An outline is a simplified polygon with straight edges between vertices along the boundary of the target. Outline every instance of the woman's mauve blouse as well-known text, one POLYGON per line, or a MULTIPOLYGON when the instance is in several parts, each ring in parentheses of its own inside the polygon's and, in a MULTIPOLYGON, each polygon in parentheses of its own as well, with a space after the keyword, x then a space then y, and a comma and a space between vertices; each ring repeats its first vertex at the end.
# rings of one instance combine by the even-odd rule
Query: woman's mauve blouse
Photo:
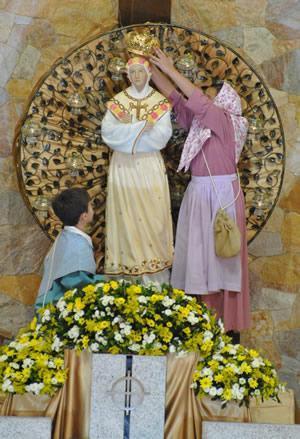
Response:
MULTIPOLYGON (((218 175, 233 174, 236 172, 235 157, 235 145, 233 123, 232 125, 230 114, 223 109, 215 105, 213 100, 204 95, 199 89, 196 89, 189 99, 184 98, 178 91, 174 90, 169 97, 176 115, 177 123, 184 129, 189 130, 191 126, 194 116, 198 117, 203 127, 211 129, 211 136, 204 144, 203 149, 212 175, 218 175)), ((205 176, 209 175, 201 152, 191 161, 190 169, 193 176, 205 176)))

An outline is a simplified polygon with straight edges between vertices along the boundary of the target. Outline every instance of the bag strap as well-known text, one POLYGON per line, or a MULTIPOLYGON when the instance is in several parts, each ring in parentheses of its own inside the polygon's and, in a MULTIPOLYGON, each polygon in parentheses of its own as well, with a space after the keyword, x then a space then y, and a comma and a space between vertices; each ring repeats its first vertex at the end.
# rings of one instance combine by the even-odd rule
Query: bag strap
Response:
POLYGON ((236 172, 238 180, 238 186, 239 186, 237 195, 234 197, 233 201, 232 201, 224 206, 223 207, 217 190, 217 188, 214 180, 207 162, 206 156, 205 155, 203 149, 201 151, 203 155, 204 161, 206 165, 212 184, 217 198, 221 209, 224 210, 234 204, 235 202, 238 198, 240 194, 241 190, 240 177, 238 171, 236 172))

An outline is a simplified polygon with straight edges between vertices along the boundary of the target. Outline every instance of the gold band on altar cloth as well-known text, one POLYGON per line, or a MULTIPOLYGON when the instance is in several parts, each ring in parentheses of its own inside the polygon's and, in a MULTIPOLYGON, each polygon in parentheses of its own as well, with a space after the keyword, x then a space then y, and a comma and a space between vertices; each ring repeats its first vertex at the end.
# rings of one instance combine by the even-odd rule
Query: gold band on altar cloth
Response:
POLYGON ((169 187, 164 162, 159 151, 146 153, 128 154, 115 151, 110 162, 108 181, 108 191, 106 205, 106 242, 105 273, 117 275, 121 274, 130 275, 138 275, 156 273, 171 267, 173 254, 173 238, 169 187))
MULTIPOLYGON (((254 399, 250 404, 250 408, 240 407, 237 403, 229 402, 225 408, 221 408, 221 401, 212 401, 208 396, 199 400, 190 386, 195 368, 198 361, 198 355, 192 352, 180 358, 171 353, 167 357, 166 407, 165 424, 165 439, 201 439, 202 435, 201 426, 202 421, 252 422, 252 420, 256 423, 270 423, 295 424, 295 413, 294 396, 292 390, 280 394, 281 403, 270 401, 258 404, 254 399)), ((79 354, 75 350, 65 352, 65 365, 69 371, 68 380, 62 389, 52 398, 46 396, 24 395, 7 396, 0 410, 0 415, 11 416, 50 416, 53 421, 53 430, 52 439, 87 439, 89 435, 90 401, 91 383, 91 354, 85 350, 79 354)))

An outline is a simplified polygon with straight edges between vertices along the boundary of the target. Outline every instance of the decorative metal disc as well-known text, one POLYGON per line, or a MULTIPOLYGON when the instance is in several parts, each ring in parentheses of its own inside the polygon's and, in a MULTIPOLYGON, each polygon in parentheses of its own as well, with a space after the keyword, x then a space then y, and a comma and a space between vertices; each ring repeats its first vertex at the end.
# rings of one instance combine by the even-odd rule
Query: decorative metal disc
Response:
MULTIPOLYGON (((49 206, 52 197, 63 189, 74 186, 85 186, 94 202, 95 216, 91 231, 97 253, 98 271, 103 269, 104 251, 106 182, 110 153, 101 136, 101 121, 106 111, 105 104, 112 96, 128 86, 127 79, 122 67, 128 58, 124 38, 129 31, 146 26, 161 41, 161 48, 173 58, 178 68, 206 92, 217 87, 225 80, 230 82, 241 97, 243 113, 251 122, 247 139, 239 164, 242 187, 245 196, 248 242, 252 241, 265 224, 277 201, 283 180, 285 153, 283 129, 277 109, 268 89, 261 78, 248 63, 232 49, 214 37, 182 27, 169 25, 150 24, 121 28, 95 37, 56 61, 48 73, 43 76, 31 95, 27 110, 18 127, 14 144, 17 170, 21 191, 28 207, 46 234, 52 239, 58 234, 61 225, 49 206)), ((169 177, 174 223, 176 223, 180 203, 190 176, 176 173, 182 147, 187 134, 174 122, 173 136, 163 153, 169 177)))

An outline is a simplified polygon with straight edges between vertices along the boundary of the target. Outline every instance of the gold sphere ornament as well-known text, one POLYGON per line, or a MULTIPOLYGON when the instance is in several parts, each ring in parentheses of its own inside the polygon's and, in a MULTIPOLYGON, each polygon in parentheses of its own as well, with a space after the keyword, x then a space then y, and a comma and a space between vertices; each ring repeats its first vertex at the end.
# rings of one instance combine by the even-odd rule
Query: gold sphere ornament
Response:
POLYGON ((83 108, 86 107, 87 103, 87 101, 83 93, 76 92, 70 96, 67 101, 67 105, 71 108, 71 112, 76 115, 82 114, 81 113, 83 108))
POLYGON ((109 62, 108 67, 108 71, 112 74, 112 78, 114 81, 118 81, 122 79, 122 75, 125 71, 126 73, 126 64, 124 60, 120 57, 113 57, 109 62))
POLYGON ((38 213, 38 216, 42 218, 43 219, 47 218, 50 205, 50 201, 48 197, 42 195, 38 195, 34 201, 33 205, 34 209, 36 209, 38 213))
POLYGON ((81 154, 75 151, 73 151, 70 156, 66 158, 66 164, 70 172, 70 174, 72 177, 76 177, 79 175, 79 171, 83 169, 83 165, 84 163, 81 154))
POLYGON ((194 77, 193 76, 193 70, 195 69, 196 63, 194 58, 192 54, 188 53, 183 55, 176 61, 176 66, 179 71, 187 77, 190 78, 194 77))
POLYGON ((151 56, 156 48, 160 48, 160 44, 158 38, 152 35, 149 30, 144 30, 141 32, 134 31, 126 33, 125 39, 126 43, 127 51, 134 54, 142 56, 147 57, 151 56))
POLYGON ((25 141, 29 144, 32 145, 36 144, 42 133, 42 131, 41 127, 39 123, 31 120, 28 120, 24 125, 22 129, 22 136, 25 141))

